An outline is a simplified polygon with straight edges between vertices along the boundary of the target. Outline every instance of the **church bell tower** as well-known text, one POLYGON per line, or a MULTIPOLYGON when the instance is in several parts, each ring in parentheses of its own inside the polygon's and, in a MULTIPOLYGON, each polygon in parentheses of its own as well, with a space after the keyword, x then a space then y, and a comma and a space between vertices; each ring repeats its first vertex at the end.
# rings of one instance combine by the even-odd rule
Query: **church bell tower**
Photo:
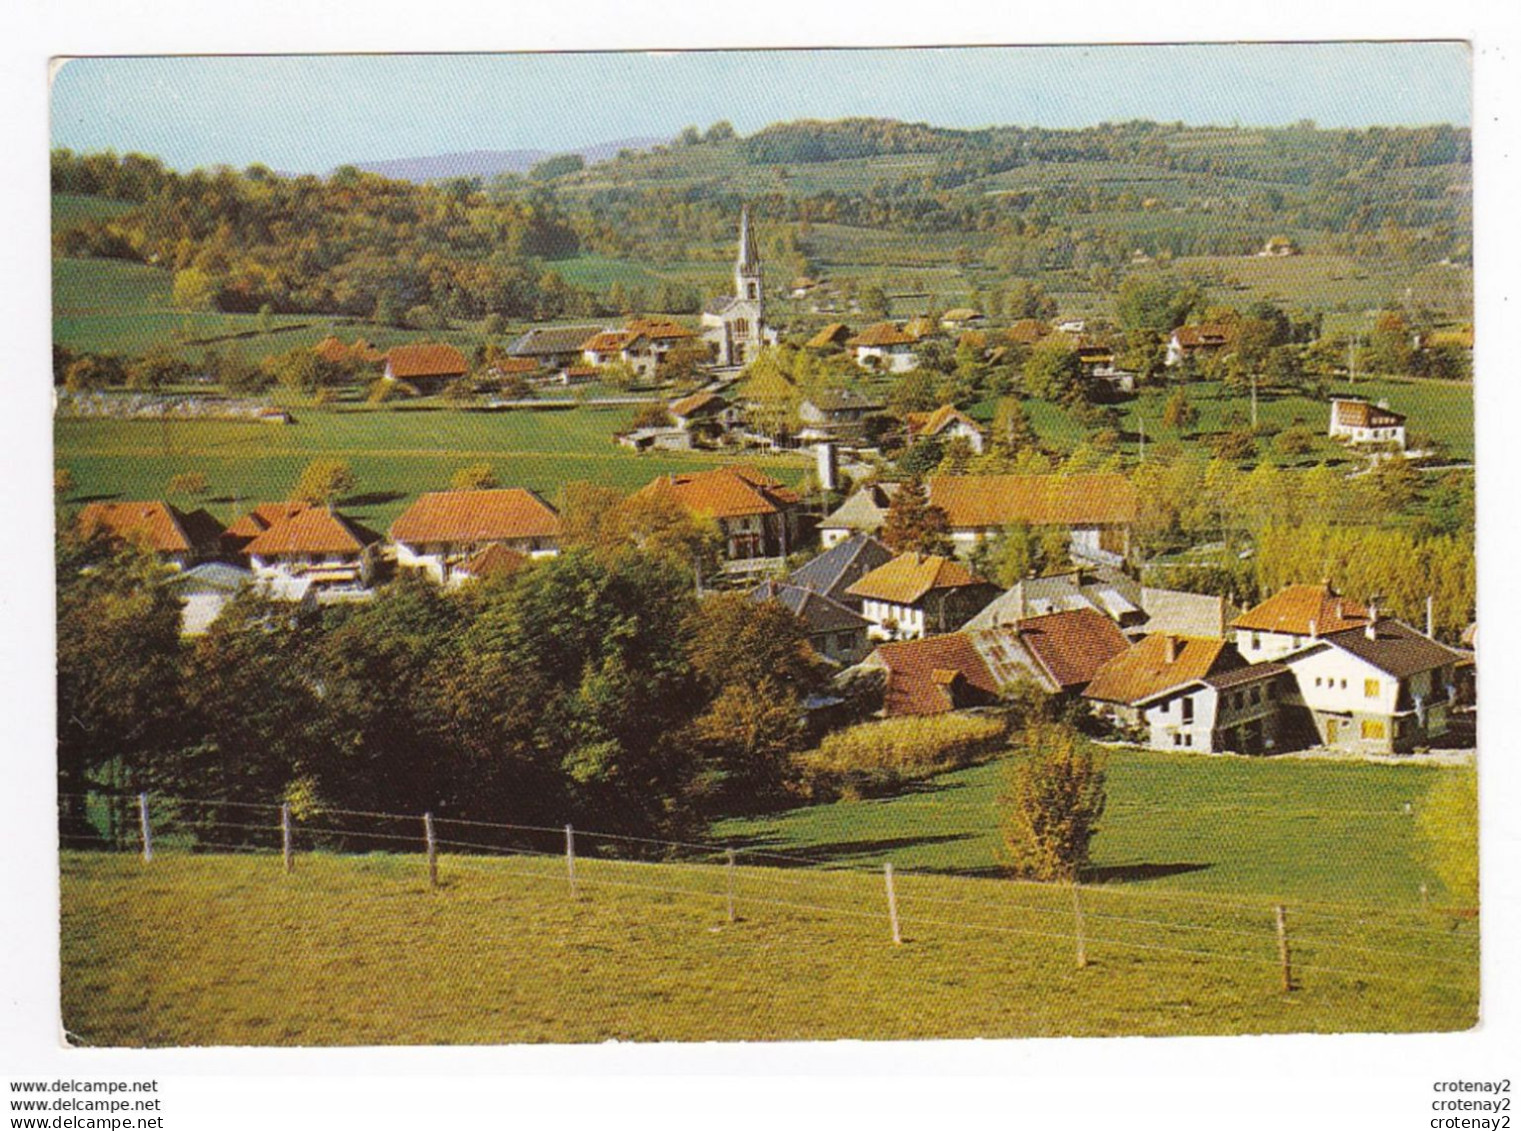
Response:
POLYGON ((735 295, 737 300, 754 303, 756 307, 756 319, 759 323, 763 293, 761 266, 750 227, 747 205, 741 209, 737 259, 735 265, 735 295))

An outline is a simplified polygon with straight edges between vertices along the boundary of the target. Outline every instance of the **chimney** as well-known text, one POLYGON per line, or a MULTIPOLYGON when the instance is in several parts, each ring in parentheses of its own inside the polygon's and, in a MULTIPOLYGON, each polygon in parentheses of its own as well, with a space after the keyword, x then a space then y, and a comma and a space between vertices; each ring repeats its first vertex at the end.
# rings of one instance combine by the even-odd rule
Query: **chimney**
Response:
POLYGON ((1365 634, 1368 640, 1372 641, 1377 639, 1377 625, 1379 614, 1377 598, 1370 599, 1368 614, 1368 622, 1365 628, 1365 634))
POLYGON ((1338 601, 1336 605, 1336 617, 1338 621, 1345 619, 1345 611, 1344 602, 1338 601))
POLYGON ((1428 595, 1425 602, 1425 622, 1426 636, 1434 638, 1434 600, 1432 595, 1428 595))
POLYGON ((1170 633, 1164 636, 1165 662, 1170 665, 1177 662, 1178 648, 1178 637, 1170 633))
POLYGON ((1309 622, 1309 635, 1311 640, 1315 640, 1318 639, 1318 628, 1317 619, 1311 618, 1309 622))

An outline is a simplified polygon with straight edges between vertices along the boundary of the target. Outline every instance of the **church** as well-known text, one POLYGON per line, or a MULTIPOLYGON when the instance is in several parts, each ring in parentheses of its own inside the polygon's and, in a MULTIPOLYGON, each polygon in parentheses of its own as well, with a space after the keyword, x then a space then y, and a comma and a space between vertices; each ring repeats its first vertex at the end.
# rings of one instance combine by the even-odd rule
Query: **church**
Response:
POLYGON ((723 296, 708 304, 702 315, 703 339, 713 347, 715 364, 720 367, 740 367, 753 360, 764 347, 777 342, 777 333, 764 324, 764 303, 761 265, 750 228, 748 210, 746 206, 741 213, 737 259, 734 270, 734 292, 732 296, 723 296))

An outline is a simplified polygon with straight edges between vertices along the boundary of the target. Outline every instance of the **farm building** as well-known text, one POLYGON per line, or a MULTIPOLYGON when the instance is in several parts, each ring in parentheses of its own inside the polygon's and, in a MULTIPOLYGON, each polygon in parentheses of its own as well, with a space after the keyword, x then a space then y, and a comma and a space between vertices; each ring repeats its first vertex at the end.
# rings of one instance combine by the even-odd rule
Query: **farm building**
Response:
POLYGON ((392 523, 389 532, 399 566, 422 569, 437 582, 448 582, 454 569, 488 546, 498 545, 531 557, 557 554, 561 520, 555 509, 533 492, 519 487, 502 489, 449 491, 423 494, 392 523))
POLYGON ((722 535, 724 556, 730 564, 752 563, 786 556, 799 542, 800 496, 781 482, 743 465, 702 472, 662 475, 641 489, 636 495, 672 504, 696 518, 715 521, 722 535))
POLYGON ((382 539, 379 534, 325 507, 303 506, 280 517, 243 547, 253 571, 259 577, 284 577, 308 580, 320 592, 336 589, 356 590, 367 587, 373 578, 382 539))
POLYGON ((450 383, 464 376, 468 371, 468 362, 462 353, 454 347, 446 344, 411 344, 392 347, 386 356, 384 376, 389 380, 403 382, 424 396, 439 393, 450 383))
POLYGON ((860 600, 862 614, 874 624, 870 634, 876 639, 910 639, 957 630, 984 604, 997 589, 957 562, 937 555, 905 553, 871 571, 847 588, 846 595, 860 600))
POLYGON ((981 628, 1016 623, 1028 617, 1076 609, 1091 609, 1108 617, 1132 638, 1156 631, 1224 638, 1231 608, 1225 598, 1145 586, 1116 567, 1098 566, 1059 574, 1021 579, 968 622, 968 627, 981 628))
POLYGON ((788 582, 768 580, 751 591, 751 598, 758 602, 773 600, 785 606, 804 624, 809 642, 818 654, 833 663, 846 666, 859 662, 868 652, 868 621, 855 610, 818 591, 788 582))
POLYGON ((1389 410, 1386 403, 1373 404, 1360 397, 1338 396, 1331 399, 1328 435, 1333 438, 1344 439, 1354 444, 1391 444, 1403 451, 1406 446, 1405 416, 1389 410))
POLYGON ((152 553, 161 563, 181 570, 217 555, 223 530, 212 515, 202 509, 187 513, 160 500, 120 502, 94 502, 83 506, 76 520, 76 529, 81 537, 101 537, 114 544, 130 544, 152 553))
POLYGON ((1369 612, 1362 604, 1340 595, 1326 582, 1317 585, 1295 585, 1286 587, 1236 618, 1231 627, 1237 650, 1252 663, 1278 659, 1301 648, 1308 642, 1320 636, 1368 624, 1369 612))
POLYGON ((872 325, 845 343, 853 352, 858 364, 894 373, 906 372, 917 367, 918 357, 913 348, 919 339, 889 321, 872 325))
POLYGON ((975 421, 948 403, 928 413, 909 413, 906 418, 907 429, 910 440, 929 439, 949 440, 958 437, 966 440, 972 451, 979 454, 984 450, 986 431, 975 421))
POLYGON ((1069 475, 991 475, 937 476, 929 479, 929 503, 945 511, 958 554, 968 554, 982 541, 999 536, 1006 527, 1020 522, 1033 527, 1058 526, 1070 529, 1070 552, 1076 561, 1121 566, 1130 553, 1130 531, 1136 515, 1137 499, 1129 480, 1116 473, 1069 475))

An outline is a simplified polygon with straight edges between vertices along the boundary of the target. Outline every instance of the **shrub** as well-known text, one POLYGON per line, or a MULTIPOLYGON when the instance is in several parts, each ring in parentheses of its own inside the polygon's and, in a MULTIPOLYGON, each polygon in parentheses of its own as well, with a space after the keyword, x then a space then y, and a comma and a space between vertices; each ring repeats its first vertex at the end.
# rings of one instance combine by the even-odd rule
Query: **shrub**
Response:
POLYGON ((1077 879, 1088 860, 1090 844, 1105 806, 1105 773, 1091 746, 1070 728, 1046 722, 1029 727, 1018 740, 1024 755, 1011 763, 1006 785, 998 798, 1004 862, 1014 876, 1042 881, 1077 879))
POLYGON ((907 783, 974 763, 995 750, 1004 738, 1005 724, 1000 717, 946 714, 897 718, 860 724, 828 735, 816 749, 795 756, 794 763, 804 794, 813 800, 854 799, 890 793, 907 783))

